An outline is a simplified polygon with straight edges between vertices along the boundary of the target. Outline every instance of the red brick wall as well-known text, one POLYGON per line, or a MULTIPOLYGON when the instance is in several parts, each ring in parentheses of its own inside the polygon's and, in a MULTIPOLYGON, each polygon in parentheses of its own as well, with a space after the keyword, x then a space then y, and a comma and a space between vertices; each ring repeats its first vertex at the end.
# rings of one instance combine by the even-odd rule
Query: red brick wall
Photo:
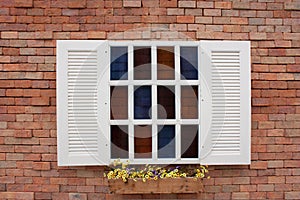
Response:
POLYGON ((300 198, 300 44, 300 2, 296 0, 255 0, 251 1, 225 0, 221 1, 169 0, 128 0, 124 1, 78 0, 0 0, 0 169, 0 199, 83 199, 150 198, 173 198, 240 199, 244 198, 249 199, 293 199, 300 198), (107 182, 103 177, 103 167, 57 167, 56 144, 55 51, 56 39, 107 39, 116 38, 139 39, 160 38, 169 39, 176 38, 182 34, 195 40, 206 39, 220 39, 251 40, 252 54, 252 166, 210 166, 211 179, 204 181, 205 192, 201 194, 190 194, 116 196, 108 192, 107 182), (142 26, 151 27, 151 32, 129 31, 142 26))

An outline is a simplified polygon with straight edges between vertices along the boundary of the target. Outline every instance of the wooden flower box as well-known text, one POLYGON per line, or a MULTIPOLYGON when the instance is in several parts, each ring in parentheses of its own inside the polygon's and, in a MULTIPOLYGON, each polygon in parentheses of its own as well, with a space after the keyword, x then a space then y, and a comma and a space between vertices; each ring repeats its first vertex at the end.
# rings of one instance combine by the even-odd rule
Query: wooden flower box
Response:
POLYGON ((125 183, 121 180, 109 180, 108 182, 110 190, 112 193, 121 194, 142 194, 165 193, 198 193, 203 191, 203 187, 202 182, 201 180, 196 180, 192 178, 166 178, 168 179, 148 180, 145 183, 141 180, 134 181, 130 179, 127 183, 125 183))

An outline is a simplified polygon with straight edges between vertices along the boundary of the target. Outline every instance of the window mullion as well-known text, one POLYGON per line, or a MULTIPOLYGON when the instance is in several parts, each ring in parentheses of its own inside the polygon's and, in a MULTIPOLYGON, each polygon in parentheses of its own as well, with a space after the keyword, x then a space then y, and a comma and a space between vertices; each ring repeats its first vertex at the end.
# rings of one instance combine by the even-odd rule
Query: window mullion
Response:
POLYGON ((175 73, 175 115, 176 119, 175 136, 175 153, 176 159, 179 159, 180 158, 181 146, 180 124, 181 118, 181 94, 180 75, 180 46, 176 44, 175 49, 175 73))
MULTIPOLYGON (((157 84, 152 84, 152 127, 152 158, 153 160, 157 160, 158 156, 158 137, 157 118, 157 84)), ((155 83, 156 83, 157 79, 157 48, 156 46, 152 46, 151 49, 151 66, 152 82, 155 83)))
POLYGON ((134 111, 133 113, 134 107, 134 94, 133 75, 133 46, 131 45, 129 46, 128 47, 128 80, 129 84, 128 85, 128 115, 129 121, 128 125, 129 149, 129 160, 132 161, 134 160, 134 127, 133 123, 134 117, 134 111))

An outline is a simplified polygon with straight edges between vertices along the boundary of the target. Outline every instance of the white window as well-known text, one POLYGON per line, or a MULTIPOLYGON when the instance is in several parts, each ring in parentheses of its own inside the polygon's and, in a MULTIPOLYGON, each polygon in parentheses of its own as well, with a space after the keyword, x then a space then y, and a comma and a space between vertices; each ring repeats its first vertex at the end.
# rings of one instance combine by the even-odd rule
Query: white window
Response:
POLYGON ((58 164, 62 166, 91 165, 108 165, 112 160, 120 158, 138 164, 219 164, 250 164, 250 42, 244 41, 97 41, 69 41, 57 41, 57 126, 58 148, 58 164))

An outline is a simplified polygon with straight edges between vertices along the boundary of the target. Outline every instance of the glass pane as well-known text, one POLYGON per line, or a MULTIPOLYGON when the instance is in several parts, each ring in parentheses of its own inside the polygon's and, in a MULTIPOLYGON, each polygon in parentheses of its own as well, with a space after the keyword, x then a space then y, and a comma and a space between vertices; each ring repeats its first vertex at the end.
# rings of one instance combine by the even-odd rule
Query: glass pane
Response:
POLYGON ((111 128, 111 158, 128 158, 128 127, 123 125, 121 126, 116 125, 112 125, 111 128))
POLYGON ((184 119, 197 119, 198 117, 198 86, 182 86, 181 89, 181 118, 184 119))
POLYGON ((159 130, 160 130, 158 134, 158 158, 175 158, 175 126, 173 125, 166 125, 164 126, 158 126, 159 130))
POLYGON ((150 80, 151 78, 151 48, 139 47, 135 47, 134 50, 134 79, 137 80, 150 80))
POLYGON ((111 47, 111 59, 110 64, 111 62, 110 71, 110 79, 113 80, 126 80, 128 79, 127 75, 128 69, 128 62, 127 47, 111 47))
POLYGON ((181 157, 184 158, 198 158, 198 126, 196 125, 182 125, 181 128, 181 157))
POLYGON ((175 78, 175 70, 174 72, 175 67, 174 48, 172 47, 158 47, 157 50, 157 71, 158 69, 157 75, 157 79, 160 80, 174 80, 175 78))
POLYGON ((151 126, 144 125, 140 125, 138 126, 134 126, 134 153, 135 151, 134 157, 137 158, 151 158, 152 156, 152 130, 151 126))
POLYGON ((119 86, 113 87, 112 85, 111 90, 111 119, 128 119, 128 91, 127 86, 119 86))
POLYGON ((181 79, 194 80, 198 80, 198 54, 197 56, 198 52, 197 47, 181 47, 180 50, 180 63, 181 79))
POLYGON ((141 87, 136 87, 134 93, 134 119, 150 119, 151 113, 151 86, 139 86, 141 87))
POLYGON ((175 119, 175 87, 173 86, 166 87, 164 86, 158 86, 157 89, 158 90, 157 101, 159 105, 157 108, 158 110, 158 118, 161 119, 175 119))

